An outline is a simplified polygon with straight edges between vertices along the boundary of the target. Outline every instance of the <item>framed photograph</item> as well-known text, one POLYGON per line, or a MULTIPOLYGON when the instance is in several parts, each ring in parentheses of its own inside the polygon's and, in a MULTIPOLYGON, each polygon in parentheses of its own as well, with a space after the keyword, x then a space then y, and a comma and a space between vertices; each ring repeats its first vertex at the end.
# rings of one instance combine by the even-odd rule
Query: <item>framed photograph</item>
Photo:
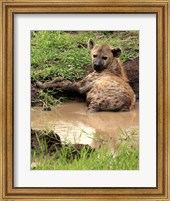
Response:
POLYGON ((104 1, 89 0, 81 1, 51 0, 47 1, 25 0, 18 0, 14 1, 2 0, 0 4, 1 10, 1 54, 0 105, 1 115, 0 166, 1 186, 0 190, 1 200, 141 200, 170 200, 168 185, 170 180, 168 131, 169 127, 169 54, 169 1, 135 1, 131 0, 119 1, 104 1))

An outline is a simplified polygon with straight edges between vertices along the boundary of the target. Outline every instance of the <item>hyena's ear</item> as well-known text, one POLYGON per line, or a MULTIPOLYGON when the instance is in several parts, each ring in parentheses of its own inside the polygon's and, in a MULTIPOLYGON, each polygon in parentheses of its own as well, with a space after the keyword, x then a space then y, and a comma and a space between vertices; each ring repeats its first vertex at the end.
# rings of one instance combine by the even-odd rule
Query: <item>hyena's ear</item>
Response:
POLYGON ((116 58, 120 57, 121 53, 121 49, 119 48, 114 48, 110 51, 112 51, 114 57, 118 57, 116 58))
POLYGON ((94 47, 95 43, 92 39, 89 39, 88 42, 88 47, 90 50, 94 47))

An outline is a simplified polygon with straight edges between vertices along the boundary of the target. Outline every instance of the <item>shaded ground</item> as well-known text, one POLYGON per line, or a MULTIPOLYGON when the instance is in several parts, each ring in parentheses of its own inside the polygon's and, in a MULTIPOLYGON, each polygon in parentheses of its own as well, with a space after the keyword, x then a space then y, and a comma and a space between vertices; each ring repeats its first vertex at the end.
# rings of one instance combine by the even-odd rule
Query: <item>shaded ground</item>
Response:
MULTIPOLYGON (((92 151, 96 150, 89 145, 79 144, 63 144, 61 141, 60 136, 53 131, 46 132, 48 131, 44 130, 35 130, 31 129, 31 146, 32 152, 34 151, 37 153, 50 154, 48 155, 55 154, 56 159, 57 158, 59 158, 59 155, 62 154, 64 148, 65 151, 67 148, 67 153, 66 157, 68 161, 69 162, 70 162, 76 158, 79 158, 81 154, 82 149, 85 149, 87 152, 87 158, 92 151)), ((65 154, 64 152, 63 154, 65 154)))
POLYGON ((129 80, 129 82, 134 91, 136 95, 137 101, 139 98, 139 57, 135 59, 136 60, 130 61, 130 60, 125 62, 124 64, 123 64, 127 75, 129 80))

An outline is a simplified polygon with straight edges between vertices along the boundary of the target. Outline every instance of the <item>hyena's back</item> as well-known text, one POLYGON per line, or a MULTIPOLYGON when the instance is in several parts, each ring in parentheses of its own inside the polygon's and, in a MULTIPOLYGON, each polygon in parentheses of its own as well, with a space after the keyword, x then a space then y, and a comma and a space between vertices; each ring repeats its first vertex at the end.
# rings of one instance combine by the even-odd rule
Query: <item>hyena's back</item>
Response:
POLYGON ((101 76, 94 84, 92 89, 88 92, 87 97, 87 101, 88 109, 91 111, 128 111, 132 109, 135 103, 135 96, 133 91, 129 84, 125 82, 120 78, 112 75, 107 74, 102 76, 101 76))

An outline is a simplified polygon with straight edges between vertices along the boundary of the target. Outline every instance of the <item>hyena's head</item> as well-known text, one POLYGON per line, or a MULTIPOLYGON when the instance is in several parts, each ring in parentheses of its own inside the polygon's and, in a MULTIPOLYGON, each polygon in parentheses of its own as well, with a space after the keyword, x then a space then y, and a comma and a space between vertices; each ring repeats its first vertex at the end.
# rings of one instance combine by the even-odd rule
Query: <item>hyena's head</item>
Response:
POLYGON ((89 39, 88 44, 89 49, 91 50, 92 62, 95 71, 100 72, 105 69, 110 65, 111 65, 114 59, 119 57, 121 54, 121 49, 119 48, 113 48, 110 46, 105 44, 103 45, 99 44, 95 44, 95 42, 91 39, 89 39))

